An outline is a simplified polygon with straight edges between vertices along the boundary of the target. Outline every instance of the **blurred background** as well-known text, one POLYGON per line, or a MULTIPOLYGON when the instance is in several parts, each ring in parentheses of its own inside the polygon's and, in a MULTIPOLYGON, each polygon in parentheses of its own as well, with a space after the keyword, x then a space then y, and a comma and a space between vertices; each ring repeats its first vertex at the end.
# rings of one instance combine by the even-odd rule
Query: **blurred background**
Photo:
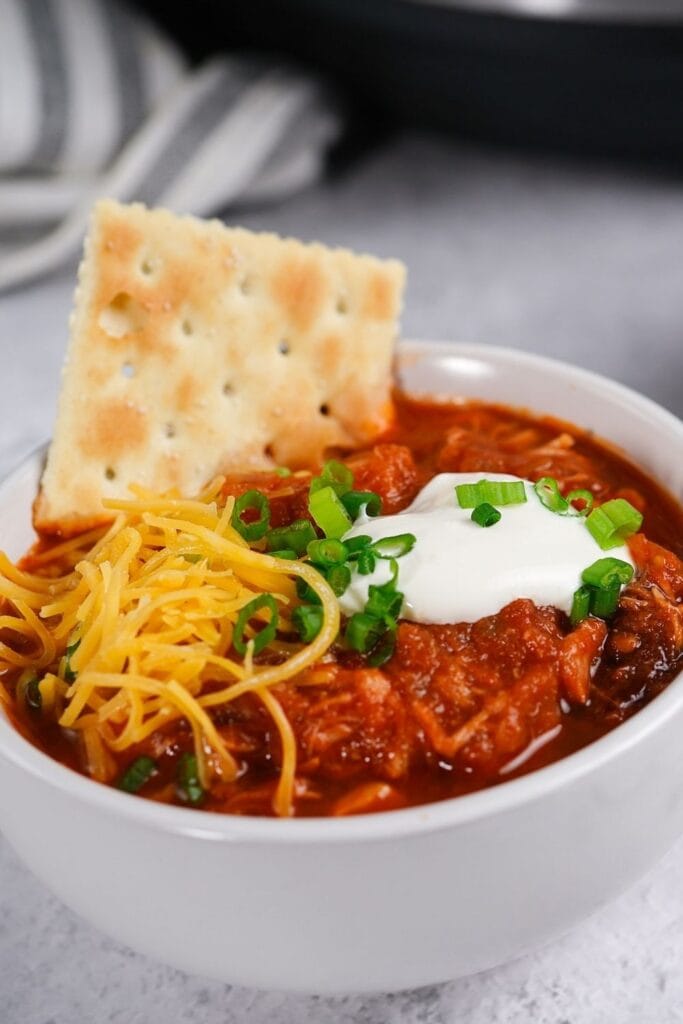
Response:
MULTIPOLYGON (((410 268, 404 334, 526 347, 614 375, 681 414, 683 357, 683 0, 253 0, 241 5, 214 0, 178 4, 149 0, 0 0, 0 335, 3 345, 32 354, 31 393, 37 398, 6 455, 48 434, 77 258, 91 201, 102 193, 150 203, 402 258, 410 268)), ((20 359, 10 369, 14 391, 27 387, 20 359)))
MULTIPOLYGON (((683 136, 683 3, 678 0, 255 0, 238 6, 217 0, 170 4, 161 0, 0 0, 0 289, 0 335, 7 346, 17 334, 45 360, 46 378, 38 391, 49 407, 63 347, 73 273, 90 203, 97 194, 115 195, 362 249, 405 259, 410 272, 404 330, 410 336, 450 338, 542 350, 615 376, 682 413, 683 213, 681 174, 683 136)), ((40 418, 24 428, 37 439, 49 426, 40 418)))
POLYGON ((288 53, 341 84, 345 94, 371 119, 443 130, 461 137, 568 153, 663 158, 683 155, 683 127, 681 123, 683 12, 680 0, 285 0, 251 0, 236 12, 220 0, 197 0, 191 19, 182 5, 170 6, 163 0, 143 0, 142 4, 196 60, 223 47, 288 53))
MULTIPOLYGON (((168 2, 161 0, 0 0, 0 342, 3 354, 3 401, 0 407, 0 473, 50 434, 80 246, 92 200, 103 194, 152 204, 403 259, 409 270, 403 335, 511 346, 561 358, 619 379, 683 416, 683 0, 273 0, 168 2)), ((594 959, 579 937, 560 948, 524 962, 524 967, 449 987, 450 994, 353 1004, 350 1019, 404 1021, 455 1019, 456 1006, 469 1007, 467 1021, 680 1022, 683 988, 661 985, 654 965, 680 963, 683 933, 666 892, 677 877, 670 868, 624 899, 617 911, 621 939, 611 945, 593 927, 594 959)), ((201 1020, 202 991, 159 969, 102 939, 58 906, 0 844, 1 918, 16 925, 0 932, 0 987, 7 1024, 54 1021, 94 1020, 157 1021, 156 1007, 170 999, 188 1021, 201 1020), (138 1017, 109 976, 125 962, 127 980, 146 1010, 138 1017), (89 963, 86 987, 71 980, 69 950, 75 943, 89 963), (53 999, 49 1008, 27 967, 40 971, 53 999)), ((212 987, 213 1021, 267 1021, 277 1002, 241 1000, 232 1012, 212 987)), ((331 1006, 297 1001, 296 1020, 337 1020, 331 1006)))

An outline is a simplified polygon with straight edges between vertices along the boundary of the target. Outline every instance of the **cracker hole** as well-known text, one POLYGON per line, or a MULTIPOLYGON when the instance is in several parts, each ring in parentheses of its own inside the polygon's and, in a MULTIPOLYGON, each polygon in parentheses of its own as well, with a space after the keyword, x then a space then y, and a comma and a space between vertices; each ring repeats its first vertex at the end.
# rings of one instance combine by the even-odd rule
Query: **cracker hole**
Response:
POLYGON ((270 459, 274 459, 274 449, 272 444, 267 444, 264 448, 264 455, 270 459))
POLYGON ((278 345, 278 352, 283 355, 288 355, 290 352, 290 347, 289 343, 286 339, 282 339, 278 345))
POLYGON ((336 303, 336 310, 339 315, 346 315, 348 312, 348 302, 345 296, 338 296, 336 303))
POLYGON ((134 377, 136 372, 135 365, 131 362, 127 361, 122 364, 121 370, 121 374, 126 378, 130 379, 134 377))
POLYGON ((174 438, 176 435, 176 428, 175 424, 171 422, 167 422, 164 427, 164 433, 167 438, 174 438))
POLYGON ((145 276, 151 276, 154 271, 154 265, 150 259, 144 258, 140 265, 140 269, 141 273, 145 276))
POLYGON ((240 279, 238 286, 240 291, 242 295, 248 295, 252 292, 253 288, 253 280, 251 276, 247 274, 240 279))
POLYGON ((319 411, 321 415, 326 417, 330 415, 330 408, 327 402, 323 402, 319 407, 319 411))
POLYGON ((144 324, 144 312, 130 294, 120 291, 109 304, 102 309, 98 319, 98 323, 102 330, 111 338, 118 339, 128 334, 141 330, 144 324))
POLYGON ((182 333, 186 336, 190 336, 194 333, 194 329, 193 325, 189 319, 183 319, 181 326, 182 333))
POLYGON ((228 396, 233 394, 234 390, 233 385, 229 381, 225 381, 222 386, 222 391, 223 395, 228 396))
POLYGON ((116 472, 113 467, 107 466, 104 471, 104 476, 108 481, 112 481, 116 479, 116 472))

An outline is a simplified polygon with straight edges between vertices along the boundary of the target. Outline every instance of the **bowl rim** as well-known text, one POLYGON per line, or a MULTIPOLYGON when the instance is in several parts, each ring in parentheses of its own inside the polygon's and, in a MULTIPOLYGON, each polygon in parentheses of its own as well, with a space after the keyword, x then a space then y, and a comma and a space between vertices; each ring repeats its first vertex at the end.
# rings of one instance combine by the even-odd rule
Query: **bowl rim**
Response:
MULTIPOLYGON (((545 797, 627 753, 668 721, 683 706, 683 673, 679 674, 650 704, 609 733, 580 750, 549 765, 474 793, 398 810, 340 818, 323 817, 280 819, 255 816, 238 816, 165 805, 136 798, 82 776, 36 748, 16 730, 4 713, 0 715, 0 756, 36 780, 94 809, 150 829, 186 837, 223 842, 292 844, 378 841, 427 833, 460 826, 511 811, 545 797)), ((634 390, 600 375, 554 358, 503 347, 443 341, 401 341, 398 350, 399 360, 430 360, 449 357, 488 361, 498 365, 515 364, 567 375, 567 382, 629 403, 670 431, 683 448, 683 422, 670 412, 634 390)), ((11 486, 17 476, 42 455, 46 446, 40 445, 27 455, 0 481, 0 503, 5 489, 11 486)))

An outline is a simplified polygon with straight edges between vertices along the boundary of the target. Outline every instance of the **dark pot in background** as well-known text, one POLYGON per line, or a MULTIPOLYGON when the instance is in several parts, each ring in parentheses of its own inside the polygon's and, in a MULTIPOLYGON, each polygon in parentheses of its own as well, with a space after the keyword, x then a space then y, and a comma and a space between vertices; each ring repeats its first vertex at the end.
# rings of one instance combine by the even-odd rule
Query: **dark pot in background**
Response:
POLYGON ((568 0, 470 0, 464 4, 453 0, 250 0, 237 6, 224 0, 196 0, 190 5, 169 5, 161 0, 138 0, 196 57, 220 49, 277 50, 291 55, 337 79, 360 108, 371 115, 501 143, 570 152, 670 160, 683 155, 683 4, 678 0, 568 0), (549 12, 542 17, 524 11, 549 12))

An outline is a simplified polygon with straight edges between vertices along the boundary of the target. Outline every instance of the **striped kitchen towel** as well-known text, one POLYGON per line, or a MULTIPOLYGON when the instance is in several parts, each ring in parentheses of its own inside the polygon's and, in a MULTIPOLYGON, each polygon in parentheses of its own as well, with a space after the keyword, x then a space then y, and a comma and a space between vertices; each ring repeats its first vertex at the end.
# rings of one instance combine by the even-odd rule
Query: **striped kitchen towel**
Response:
POLYGON ((327 148, 340 132, 341 120, 335 100, 319 80, 274 60, 223 56, 190 71, 176 46, 144 18, 117 0, 0 0, 0 289, 16 286, 54 269, 78 252, 93 200, 103 196, 167 206, 177 212, 211 216, 239 203, 275 200, 309 184, 321 173, 327 148))

